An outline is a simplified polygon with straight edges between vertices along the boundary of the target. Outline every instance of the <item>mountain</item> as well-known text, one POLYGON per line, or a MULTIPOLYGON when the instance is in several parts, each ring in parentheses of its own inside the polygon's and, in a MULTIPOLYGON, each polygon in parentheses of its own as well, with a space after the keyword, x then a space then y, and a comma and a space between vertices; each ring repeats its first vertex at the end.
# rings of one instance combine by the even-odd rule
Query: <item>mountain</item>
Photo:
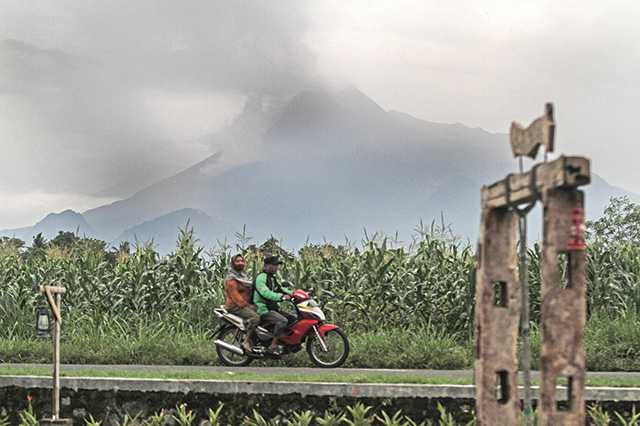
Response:
MULTIPOLYGON (((217 139, 220 143, 217 153, 181 173, 150 186, 127 199, 86 212, 85 217, 104 238, 112 239, 124 229, 186 207, 202 210, 215 222, 227 226, 217 229, 216 238, 230 237, 245 225, 251 235, 259 239, 273 235, 284 239, 285 243, 296 247, 306 240, 339 240, 360 238, 365 227, 369 232, 381 230, 390 233, 397 231, 406 236, 422 220, 427 223, 443 216, 459 235, 476 238, 479 217, 479 191, 481 184, 491 182, 514 170, 516 162, 510 157, 507 136, 457 124, 431 123, 394 110, 387 112, 357 89, 349 89, 336 93, 321 91, 302 92, 275 110, 266 110, 254 99, 228 131, 217 139)), ((589 211, 598 216, 610 196, 622 193, 595 176, 589 190, 589 211)))
POLYGON ((61 231, 67 231, 77 233, 82 236, 94 236, 95 232, 92 227, 88 224, 83 215, 72 210, 66 210, 59 213, 51 213, 31 227, 11 229, 0 231, 0 236, 14 237, 22 240, 28 243, 32 241, 33 237, 40 233, 47 239, 51 239, 57 235, 61 231))
MULTIPOLYGON (((516 170, 516 161, 511 157, 507 136, 461 125, 428 122, 398 111, 386 111, 360 91, 354 88, 336 92, 320 90, 305 91, 286 101, 255 96, 249 98, 243 112, 224 131, 204 137, 217 150, 214 154, 182 172, 153 184, 125 199, 84 212, 83 216, 99 238, 109 241, 137 238, 143 240, 152 238, 164 248, 174 243, 177 229, 189 216, 203 243, 210 246, 217 240, 230 239, 246 225, 248 234, 259 241, 274 235, 290 247, 298 247, 306 241, 360 239, 364 230, 399 234, 405 241, 421 220, 427 224, 442 217, 461 236, 474 240, 478 232, 480 187, 516 170)), ((626 194, 623 190, 609 185, 596 175, 587 190, 587 212, 591 218, 599 216, 610 196, 626 194)), ((539 220, 532 217, 531 234, 539 233, 539 220)))
MULTIPOLYGON (((274 111, 248 107, 231 127, 239 127, 217 153, 181 173, 153 185, 124 200, 85 212, 85 216, 103 238, 110 240, 126 229, 153 218, 187 207, 203 210, 216 221, 228 223, 227 236, 247 225, 249 231, 259 238, 275 235, 296 246, 308 238, 313 240, 359 238, 363 229, 393 231, 411 230, 422 218, 440 217, 441 210, 449 217, 448 206, 429 203, 430 198, 439 191, 446 191, 453 175, 465 176, 471 183, 492 174, 484 165, 494 163, 493 169, 504 170, 509 159, 505 136, 457 125, 430 123, 401 113, 385 111, 360 91, 349 89, 336 94, 323 91, 302 92, 274 111), (247 146, 255 147, 245 159, 237 154, 238 147, 247 146), (260 121, 259 128, 236 124, 260 121), (269 117, 259 121, 256 116, 269 117)), ((471 226, 462 226, 460 233, 473 232, 471 226)))
POLYGON ((178 234, 179 230, 189 228, 193 229, 197 238, 202 241, 215 241, 216 236, 225 230, 227 225, 223 223, 217 223, 205 213, 201 211, 193 209, 182 209, 148 221, 133 227, 126 230, 111 243, 116 246, 123 241, 143 243, 152 242, 155 248, 161 253, 167 253, 175 249, 178 234))

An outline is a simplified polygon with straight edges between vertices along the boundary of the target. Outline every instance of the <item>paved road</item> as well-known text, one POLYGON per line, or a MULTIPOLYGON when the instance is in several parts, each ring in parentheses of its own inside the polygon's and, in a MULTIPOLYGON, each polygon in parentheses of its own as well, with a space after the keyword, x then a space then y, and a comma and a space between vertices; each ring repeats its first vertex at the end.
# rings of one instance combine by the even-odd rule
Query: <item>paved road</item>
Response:
MULTIPOLYGON (((394 376, 451 377, 449 378, 473 378, 473 372, 469 370, 419 370, 397 369, 366 369, 350 368, 330 369, 308 368, 272 367, 237 367, 233 368, 217 366, 185 366, 163 365, 84 365, 64 364, 60 370, 65 371, 83 370, 122 371, 174 372, 232 372, 261 373, 271 375, 281 374, 288 375, 320 375, 324 374, 346 376, 368 374, 374 374, 394 376)), ((629 379, 640 379, 640 372, 587 372, 588 378, 629 379)), ((11 367, 37 367, 50 368, 50 364, 0 364, 0 368, 4 366, 11 367)), ((532 372, 533 379, 538 378, 539 372, 532 372)))

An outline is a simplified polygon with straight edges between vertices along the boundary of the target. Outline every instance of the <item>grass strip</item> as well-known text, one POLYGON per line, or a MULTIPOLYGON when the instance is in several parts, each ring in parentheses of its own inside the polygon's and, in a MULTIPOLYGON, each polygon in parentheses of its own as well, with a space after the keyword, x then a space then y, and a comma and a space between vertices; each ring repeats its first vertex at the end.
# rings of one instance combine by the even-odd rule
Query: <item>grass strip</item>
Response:
MULTIPOLYGON (((61 343, 61 354, 65 363, 76 364, 136 364, 159 365, 215 365, 219 363, 212 338, 203 332, 184 333, 156 332, 150 326, 132 334, 127 330, 105 334, 88 333, 64 336, 61 343)), ((473 345, 469 342, 460 343, 451 338, 432 333, 428 330, 417 330, 410 332, 403 330, 385 330, 349 335, 351 352, 345 366, 354 368, 455 369, 471 368, 473 363, 473 345)), ((51 359, 52 343, 46 339, 0 339, 0 361, 16 363, 48 363, 51 359)), ((277 365, 292 367, 312 366, 305 349, 297 353, 277 361, 277 365)), ((253 363, 253 365, 274 365, 271 361, 253 363)))
MULTIPOLYGON (((161 379, 204 380, 248 381, 272 382, 279 381, 333 383, 409 384, 454 385, 464 385, 473 384, 472 378, 439 376, 403 375, 376 373, 369 373, 339 374, 335 373, 311 374, 268 374, 248 372, 174 371, 113 370, 85 369, 65 371, 64 366, 61 373, 62 377, 77 377, 161 379)), ((640 387, 640 377, 634 377, 624 378, 619 376, 610 378, 602 377, 587 378, 587 386, 598 387, 640 387)), ((51 369, 42 367, 16 367, 0 366, 0 376, 43 376, 47 377, 51 375, 51 369)), ((533 384, 537 385, 538 381, 534 379, 533 384)))
MULTIPOLYGON (((389 375, 382 373, 333 374, 327 373, 314 375, 305 374, 301 375, 291 374, 268 374, 248 372, 172 371, 160 371, 108 370, 84 369, 65 371, 63 366, 61 373, 62 377, 88 377, 162 379, 204 380, 251 381, 261 381, 268 382, 281 381, 304 382, 344 383, 423 384, 471 384, 473 380, 465 378, 455 378, 439 376, 430 377, 424 376, 398 375, 389 375)), ((0 376, 51 376, 51 368, 35 367, 14 367, 0 366, 0 376)))

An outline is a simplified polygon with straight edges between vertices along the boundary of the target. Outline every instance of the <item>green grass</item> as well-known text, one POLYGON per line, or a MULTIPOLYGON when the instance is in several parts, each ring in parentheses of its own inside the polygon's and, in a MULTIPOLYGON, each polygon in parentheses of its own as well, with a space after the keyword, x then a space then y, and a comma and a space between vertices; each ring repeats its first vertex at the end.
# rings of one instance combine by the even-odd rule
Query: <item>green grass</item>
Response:
POLYGON ((629 387, 636 388, 640 387, 640 378, 635 377, 623 378, 587 378, 587 386, 600 387, 629 387))
MULTIPOLYGON (((316 374, 270 374, 247 372, 172 371, 161 371, 107 370, 93 369, 89 368, 70 371, 65 371, 63 366, 61 374, 64 377, 97 377, 120 378, 162 379, 211 380, 251 381, 270 382, 279 381, 302 382, 345 383, 381 383, 390 384, 394 383, 413 384, 472 384, 471 378, 457 378, 437 376, 429 377, 410 375, 389 375, 381 373, 369 373, 343 374, 334 373, 316 374)), ((51 368, 38 367, 0 366, 0 376, 51 376, 51 368)))
MULTIPOLYGON (((205 332, 188 332, 179 334, 155 331, 151 324, 138 333, 110 331, 101 335, 86 332, 80 335, 67 336, 61 343, 62 362, 72 364, 145 364, 168 365, 215 365, 219 363, 212 340, 205 332)), ((470 368, 472 361, 472 343, 458 343, 454 338, 430 329, 421 329, 410 332, 401 330, 365 332, 349 336, 351 351, 345 367, 359 368, 454 369, 470 368)), ((0 339, 0 357, 4 362, 19 363, 48 363, 51 359, 51 344, 49 340, 0 339)), ((299 367, 312 365, 305 350, 278 361, 256 362, 252 365, 271 365, 299 367)))
MULTIPOLYGON (((205 331, 191 330, 174 331, 150 322, 136 327, 83 328, 67 335, 64 330, 61 350, 63 362, 71 364, 137 364, 160 365, 218 365, 219 361, 209 333, 205 331)), ((471 369, 473 364, 473 341, 453 337, 433 327, 419 329, 396 329, 373 331, 348 332, 352 351, 344 367, 351 368, 434 369, 471 369)), ((630 314, 622 318, 612 318, 604 314, 595 314, 588 320, 585 335, 585 343, 587 367, 588 371, 640 371, 640 318, 630 314)), ((50 363, 52 346, 50 340, 15 338, 0 338, 0 360, 12 363, 50 363)), ((277 361, 257 362, 251 365, 268 365, 298 367, 312 366, 305 350, 277 361)), ((540 331, 535 328, 532 334, 533 368, 539 368, 540 331)))
MULTIPOLYGON (((465 385, 473 384, 473 379, 469 377, 431 376, 423 376, 404 374, 386 374, 377 372, 367 373, 339 373, 325 372, 321 374, 272 374, 251 372, 217 371, 153 371, 122 369, 113 369, 107 370, 90 368, 65 371, 63 365, 61 375, 65 377, 131 378, 148 379, 213 380, 274 382, 278 381, 295 382, 346 383, 396 384, 465 385)), ((49 377, 51 373, 51 368, 36 366, 0 366, 0 376, 42 376, 49 377)), ((618 377, 606 378, 587 378, 587 386, 602 387, 640 387, 640 378, 636 377, 623 378, 618 377)), ((534 379, 533 384, 538 386, 538 381, 534 379)))

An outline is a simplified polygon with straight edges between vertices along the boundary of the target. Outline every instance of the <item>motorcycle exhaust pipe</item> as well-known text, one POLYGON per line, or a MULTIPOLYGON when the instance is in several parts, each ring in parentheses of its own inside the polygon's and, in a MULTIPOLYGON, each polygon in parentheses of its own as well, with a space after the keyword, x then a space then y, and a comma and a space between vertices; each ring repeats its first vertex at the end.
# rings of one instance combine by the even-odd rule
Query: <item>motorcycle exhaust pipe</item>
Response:
POLYGON ((244 351, 239 347, 238 347, 217 339, 217 340, 214 341, 215 345, 219 346, 222 348, 239 355, 244 355, 244 351))

